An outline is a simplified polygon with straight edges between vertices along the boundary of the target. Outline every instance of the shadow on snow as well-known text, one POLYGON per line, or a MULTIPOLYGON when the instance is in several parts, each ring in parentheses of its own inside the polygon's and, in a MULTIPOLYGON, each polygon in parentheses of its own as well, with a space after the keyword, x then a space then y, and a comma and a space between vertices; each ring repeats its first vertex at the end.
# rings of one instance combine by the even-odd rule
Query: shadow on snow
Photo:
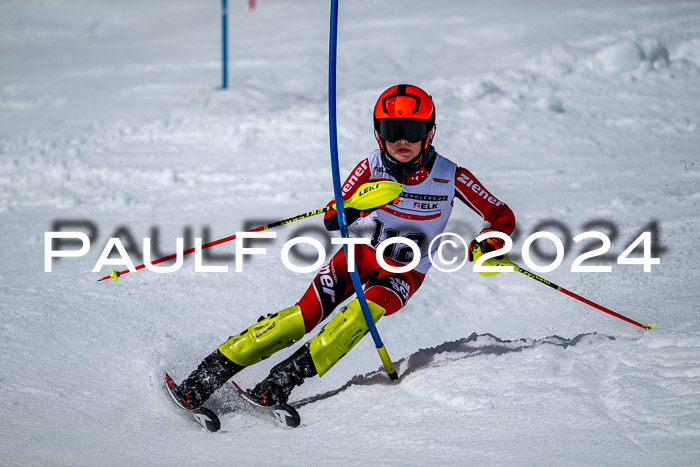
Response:
POLYGON ((462 359, 485 355, 502 355, 514 352, 519 352, 543 345, 552 345, 564 348, 578 344, 582 341, 599 340, 615 340, 615 337, 592 333, 580 334, 570 339, 554 336, 538 339, 531 339, 503 340, 491 334, 479 334, 473 333, 468 337, 444 343, 428 349, 421 349, 409 356, 398 361, 395 366, 401 377, 396 382, 389 380, 383 368, 366 374, 353 377, 344 385, 337 389, 306 398, 292 403, 297 408, 317 401, 326 399, 339 393, 354 385, 395 384, 399 384, 404 377, 414 372, 434 365, 438 361, 462 359))

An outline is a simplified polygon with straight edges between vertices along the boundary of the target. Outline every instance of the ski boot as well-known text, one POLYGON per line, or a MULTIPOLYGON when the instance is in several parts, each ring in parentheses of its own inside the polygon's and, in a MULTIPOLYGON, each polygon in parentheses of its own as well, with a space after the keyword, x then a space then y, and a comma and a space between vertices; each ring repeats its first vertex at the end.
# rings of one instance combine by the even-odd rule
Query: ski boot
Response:
POLYGON ((229 359, 218 350, 205 358, 199 365, 181 384, 173 388, 172 392, 181 403, 180 405, 187 409, 192 410, 201 407, 211 396, 215 391, 243 368, 229 359))
POLYGON ((298 350, 291 356, 279 364, 272 368, 269 375, 261 382, 248 392, 249 396, 262 405, 269 407, 278 404, 283 404, 287 402, 292 391, 296 387, 302 384, 306 378, 314 376, 318 373, 314 365, 309 348, 309 342, 298 350))

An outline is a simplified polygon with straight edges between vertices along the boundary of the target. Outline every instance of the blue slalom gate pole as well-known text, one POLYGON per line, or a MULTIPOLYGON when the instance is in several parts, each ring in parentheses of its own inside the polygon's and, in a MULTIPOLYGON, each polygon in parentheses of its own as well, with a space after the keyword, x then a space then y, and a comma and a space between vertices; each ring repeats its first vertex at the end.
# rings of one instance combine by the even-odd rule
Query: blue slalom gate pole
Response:
POLYGON ((227 0, 222 0, 222 9, 221 13, 222 23, 222 90, 227 88, 228 75, 227 70, 228 66, 227 29, 227 0))
MULTIPOLYGON (((336 77, 338 6, 338 0, 331 0, 329 59, 329 90, 328 94, 329 112, 329 126, 331 161, 335 200, 341 235, 344 239, 349 237, 346 222, 339 170, 337 134, 336 103, 336 77)), ((356 270, 349 273, 366 322, 378 352, 389 377, 393 380, 397 379, 398 375, 380 337, 369 309, 358 272, 356 270)), ((348 259, 348 245, 344 245, 344 251, 348 259)))

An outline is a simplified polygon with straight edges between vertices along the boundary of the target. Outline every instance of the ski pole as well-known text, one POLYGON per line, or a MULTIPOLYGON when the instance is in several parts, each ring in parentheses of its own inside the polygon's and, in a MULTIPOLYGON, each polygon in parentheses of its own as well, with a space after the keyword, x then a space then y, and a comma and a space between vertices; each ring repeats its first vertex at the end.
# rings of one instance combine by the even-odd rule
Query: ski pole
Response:
MULTIPOLYGON (((348 206, 362 211, 379 207, 390 203, 397 199, 403 189, 399 183, 386 180, 380 180, 361 185, 355 193, 345 202, 348 206)), ((247 232, 257 232, 265 230, 304 219, 336 209, 336 204, 331 205, 282 220, 248 230, 247 232)), ((233 235, 210 242, 201 246, 201 250, 234 240, 237 235, 233 235)), ((116 282, 119 277, 130 272, 129 269, 117 272, 113 268, 110 274, 97 280, 102 281, 112 278, 116 282)), ((153 266, 176 258, 178 253, 175 253, 150 262, 153 266)), ((183 256, 195 252, 195 248, 191 248, 182 252, 183 256)), ((135 271, 145 268, 145 263, 135 267, 135 271)))
MULTIPOLYGON (((339 171, 336 108, 336 73, 337 51, 338 0, 332 0, 330 16, 329 63, 329 90, 328 94, 329 116, 329 129, 331 161, 334 192, 338 207, 337 211, 340 230, 342 238, 348 238, 348 234, 339 171)), ((372 337, 381 360, 390 379, 394 380, 398 379, 398 374, 395 369, 386 349, 382 342, 369 309, 357 270, 349 272, 357 298, 370 333, 372 337)), ((344 245, 345 253, 348 257, 348 246, 344 245)))
POLYGON ((503 259, 490 258, 484 261, 482 265, 489 266, 512 266, 514 270, 521 273, 526 276, 546 285, 554 289, 608 314, 634 325, 646 330, 654 329, 657 325, 653 324, 645 325, 614 311, 609 309, 583 297, 564 288, 519 266, 508 259, 507 253, 503 259))

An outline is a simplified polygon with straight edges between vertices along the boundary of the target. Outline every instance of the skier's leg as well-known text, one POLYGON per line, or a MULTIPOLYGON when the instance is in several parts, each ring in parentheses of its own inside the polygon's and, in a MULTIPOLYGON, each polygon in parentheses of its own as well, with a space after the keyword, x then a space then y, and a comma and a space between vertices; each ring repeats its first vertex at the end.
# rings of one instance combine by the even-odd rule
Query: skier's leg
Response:
POLYGON ((305 333, 305 322, 301 308, 297 305, 262 318, 256 323, 237 335, 232 337, 219 346, 218 350, 231 361, 242 367, 250 366, 254 364, 301 339, 305 333))
POLYGON ((190 409, 195 409, 200 407, 214 392, 234 375, 243 368, 225 357, 218 349, 205 358, 191 374, 178 386, 173 389, 173 393, 179 398, 184 406, 190 409))
MULTIPOLYGON (((361 338, 369 332, 369 328, 365 319, 358 298, 341 309, 333 319, 308 343, 310 357, 318 374, 322 376, 346 354, 350 351, 361 338)), ((415 271, 398 274, 394 274, 382 269, 377 265, 377 270, 367 282, 365 293, 369 310, 375 323, 383 316, 393 314, 404 306, 423 281, 424 275, 415 271)), ((363 263, 366 271, 367 262, 363 263)))
POLYGON ((414 270, 402 273, 392 273, 383 269, 366 284, 365 293, 366 298, 383 307, 386 311, 385 315, 388 316, 400 310, 406 305, 408 301, 421 285, 426 276, 414 270))
MULTIPOLYGON (((369 330, 358 299, 357 298, 341 309, 331 321, 326 324, 323 328, 309 343, 309 353, 319 376, 322 376, 356 345, 369 330)), ((384 315, 386 310, 372 301, 367 300, 368 307, 375 323, 384 315)))
MULTIPOLYGON (((299 340, 332 312, 336 306, 352 294, 352 285, 347 270, 345 253, 340 249, 325 267, 321 269, 303 297, 296 305, 267 317, 220 345, 218 349, 204 360, 199 366, 178 388, 183 403, 192 408, 199 407, 222 385, 244 367, 252 365, 299 340)), ((286 401, 292 389, 302 383, 305 378, 318 374, 323 375, 369 331, 356 299, 346 307, 316 336, 286 360, 274 367, 269 376, 251 392, 264 402, 286 401)), ((375 322, 384 314, 392 314, 403 306, 422 281, 422 275, 414 272, 388 277, 386 271, 380 269, 376 262, 374 250, 359 244, 356 253, 356 265, 363 280, 369 279, 366 296, 375 322)))
POLYGON ((309 332, 329 316, 337 307, 354 293, 352 281, 347 271, 347 261, 344 252, 341 247, 325 266, 321 268, 308 288, 297 304, 302 308, 306 324, 306 331, 309 332))
MULTIPOLYGON (((305 344, 290 357, 273 368, 268 376, 249 393, 265 405, 287 401, 292 390, 307 378, 317 374, 322 376, 346 354, 369 331, 358 300, 354 299, 338 313, 315 337, 305 344)), ((362 277, 368 277, 365 295, 375 324, 381 316, 393 314, 404 306, 423 281, 424 275, 415 271, 398 274, 393 274, 378 268, 370 274, 373 264, 366 253, 358 255, 358 269, 362 277)), ((300 303, 304 303, 319 295, 312 285, 300 303)), ((320 306, 317 313, 324 316, 328 313, 327 308, 320 306)), ((329 275, 337 277, 338 273, 329 275)), ((329 273, 337 270, 326 270, 329 273)))
POLYGON ((200 363, 197 369, 193 372, 177 387, 175 391, 186 406, 192 409, 199 407, 220 387, 243 368, 258 362, 263 359, 301 339, 305 333, 305 327, 303 315, 299 306, 296 305, 263 318, 256 323, 235 336, 231 337, 200 363))
MULTIPOLYGON (((184 405, 191 408, 198 408, 219 388, 243 368, 252 365, 299 340, 351 294, 351 281, 342 273, 347 270, 344 252, 340 250, 325 267, 321 269, 307 291, 297 305, 261 319, 256 323, 220 345, 218 349, 206 358, 176 389, 184 405)), ((306 364, 303 355, 295 353, 292 357, 296 356, 287 367, 287 371, 295 370, 302 378, 309 373, 303 370, 306 364)), ((295 375, 290 375, 291 380, 298 381, 295 375)))
MULTIPOLYGON (((310 357, 318 374, 322 376, 355 346, 357 342, 369 332, 369 328, 365 319, 358 298, 341 309, 335 317, 308 343, 310 357)), ((388 275, 386 271, 379 269, 379 273, 369 280, 366 287, 365 295, 370 312, 375 323, 383 316, 392 314, 402 308, 421 284, 424 276, 414 271, 400 274, 388 275)))
MULTIPOLYGON (((306 343, 291 356, 279 364, 272 368, 269 375, 249 393, 261 403, 268 406, 287 401, 293 389, 302 383, 306 378, 317 375, 322 376, 359 342, 369 329, 365 320, 358 300, 356 299, 341 309, 331 321, 327 323, 319 333, 306 343)), ((386 311, 374 302, 368 301, 369 308, 375 324, 386 311)))

